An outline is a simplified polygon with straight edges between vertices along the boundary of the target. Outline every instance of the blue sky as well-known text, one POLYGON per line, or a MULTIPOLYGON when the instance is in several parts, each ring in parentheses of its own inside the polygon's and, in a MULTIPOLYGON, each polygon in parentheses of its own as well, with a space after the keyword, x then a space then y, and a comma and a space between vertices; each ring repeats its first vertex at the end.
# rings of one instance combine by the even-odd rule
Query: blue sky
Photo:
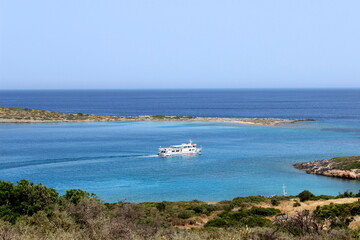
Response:
POLYGON ((42 0, 0 0, 0 89, 84 89, 171 88, 281 88, 360 87, 360 1, 306 0, 297 1, 281 0, 226 0, 222 1, 204 0, 105 0, 101 1, 83 0, 60 0, 56 1, 42 0))

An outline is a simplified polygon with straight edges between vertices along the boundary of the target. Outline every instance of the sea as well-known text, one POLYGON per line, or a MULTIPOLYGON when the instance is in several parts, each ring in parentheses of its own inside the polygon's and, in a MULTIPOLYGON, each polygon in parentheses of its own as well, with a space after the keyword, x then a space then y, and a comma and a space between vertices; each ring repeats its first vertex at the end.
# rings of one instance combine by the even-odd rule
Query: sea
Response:
POLYGON ((69 189, 81 189, 93 193, 106 202, 128 201, 133 202, 201 200, 210 202, 231 199, 238 196, 260 195, 269 196, 286 194, 295 195, 306 189, 316 194, 336 195, 345 191, 359 192, 360 181, 307 174, 292 167, 294 163, 335 157, 360 155, 360 89, 225 89, 177 90, 165 89, 161 90, 0 90, 0 106, 48 110, 66 113, 80 113, 123 116, 154 115, 248 118, 307 118, 316 120, 276 126, 257 126, 231 123, 211 122, 119 122, 65 123, 0 124, 0 180, 14 182, 25 179, 54 188, 62 195, 69 189), (189 138, 203 148, 202 155, 188 157, 157 157, 158 148, 188 142, 189 138))

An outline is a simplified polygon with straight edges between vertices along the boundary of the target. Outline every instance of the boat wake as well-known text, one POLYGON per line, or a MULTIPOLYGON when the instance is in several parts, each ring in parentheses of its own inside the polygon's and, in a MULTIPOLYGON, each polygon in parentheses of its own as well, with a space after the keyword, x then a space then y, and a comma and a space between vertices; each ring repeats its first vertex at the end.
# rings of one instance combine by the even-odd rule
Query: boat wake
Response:
POLYGON ((137 156, 137 158, 149 158, 160 157, 156 154, 154 155, 145 155, 137 156))
MULTIPOLYGON (((77 163, 91 161, 107 161, 110 159, 128 158, 132 158, 145 157, 144 155, 113 155, 111 156, 88 156, 73 158, 66 158, 48 159, 34 160, 22 161, 5 163, 1 164, 0 169, 0 170, 16 168, 25 167, 29 167, 43 165, 49 164, 70 163, 77 163)), ((145 155, 148 156, 153 156, 151 155, 145 155)), ((158 155, 153 155, 156 156, 158 155)))

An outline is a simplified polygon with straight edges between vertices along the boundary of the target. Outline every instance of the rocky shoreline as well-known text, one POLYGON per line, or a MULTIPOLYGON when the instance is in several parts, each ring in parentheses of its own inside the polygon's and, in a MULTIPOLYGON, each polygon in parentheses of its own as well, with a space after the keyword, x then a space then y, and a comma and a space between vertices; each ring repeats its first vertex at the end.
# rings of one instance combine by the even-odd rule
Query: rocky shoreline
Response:
POLYGON ((42 110, 26 109, 22 108, 0 107, 0 123, 52 123, 61 122, 99 122, 144 121, 191 121, 214 122, 223 122, 245 124, 253 125, 272 126, 283 124, 294 123, 302 121, 314 121, 311 119, 289 119, 267 118, 223 118, 183 116, 172 116, 154 115, 130 117, 103 115, 95 115, 79 113, 71 114, 66 114, 57 112, 42 110))
POLYGON ((294 167, 298 169, 303 170, 307 173, 310 174, 324 175, 325 176, 360 180, 360 156, 354 156, 350 157, 339 157, 330 159, 305 162, 293 164, 294 167))

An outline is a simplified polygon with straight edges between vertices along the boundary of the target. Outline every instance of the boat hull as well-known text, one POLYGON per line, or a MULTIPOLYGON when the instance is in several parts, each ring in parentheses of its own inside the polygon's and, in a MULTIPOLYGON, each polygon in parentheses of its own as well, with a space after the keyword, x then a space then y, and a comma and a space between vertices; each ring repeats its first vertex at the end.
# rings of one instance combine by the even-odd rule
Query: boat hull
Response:
POLYGON ((163 157, 179 156, 185 156, 190 155, 194 156, 192 155, 197 155, 201 154, 200 150, 199 152, 195 152, 183 153, 159 153, 158 156, 163 157))

